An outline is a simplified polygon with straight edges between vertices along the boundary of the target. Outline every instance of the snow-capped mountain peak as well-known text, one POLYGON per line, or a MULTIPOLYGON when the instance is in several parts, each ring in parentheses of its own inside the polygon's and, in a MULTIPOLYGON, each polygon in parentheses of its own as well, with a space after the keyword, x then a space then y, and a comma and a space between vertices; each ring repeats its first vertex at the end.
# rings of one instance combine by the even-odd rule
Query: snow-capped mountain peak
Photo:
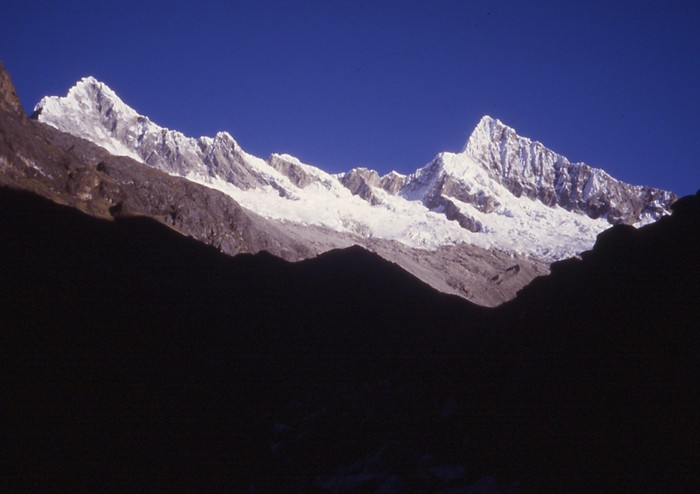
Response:
POLYGON ((301 224, 310 224, 365 237, 397 241, 412 247, 434 249, 444 245, 464 243, 553 260, 575 255, 593 245, 596 235, 614 223, 644 224, 666 213, 675 196, 667 192, 623 184, 602 171, 580 163, 574 164, 535 141, 517 135, 515 130, 488 116, 482 118, 461 153, 440 153, 435 159, 409 176, 393 172, 383 176, 372 170, 359 168, 334 176, 285 154, 274 154, 266 160, 247 154, 227 132, 220 132, 214 137, 191 138, 159 126, 137 113, 104 84, 87 77, 78 82, 64 98, 46 97, 35 108, 34 117, 63 131, 92 141, 114 154, 129 156, 153 167, 224 191, 245 207, 265 217, 301 224))
POLYGON ((95 142, 116 155, 122 155, 141 160, 139 156, 127 145, 123 142, 125 129, 130 123, 139 118, 138 114, 121 100, 109 87, 90 76, 82 79, 73 87, 69 91, 65 98, 45 97, 36 105, 32 116, 43 122, 72 134, 95 142))

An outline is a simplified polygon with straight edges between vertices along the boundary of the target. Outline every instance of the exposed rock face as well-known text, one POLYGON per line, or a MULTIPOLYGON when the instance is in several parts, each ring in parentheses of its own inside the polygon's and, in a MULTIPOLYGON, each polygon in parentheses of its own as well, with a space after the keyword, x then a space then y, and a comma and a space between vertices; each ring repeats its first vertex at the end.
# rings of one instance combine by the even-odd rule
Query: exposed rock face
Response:
POLYGON ((369 170, 365 168, 357 168, 341 176, 340 181, 343 185, 349 189, 353 195, 357 195, 368 202, 372 205, 382 204, 382 200, 374 193, 374 187, 380 187, 380 178, 377 172, 373 170, 369 170))
POLYGON ((406 177, 403 175, 393 171, 388 174, 380 178, 380 186, 388 193, 392 195, 396 195, 403 186, 405 182, 406 177))
POLYGON ((483 227, 479 221, 461 212, 459 207, 449 199, 437 192, 428 196, 425 202, 429 208, 441 210, 449 220, 455 221, 463 228, 475 233, 482 231, 483 227))
POLYGON ((517 197, 526 196, 533 200, 538 200, 550 207, 558 205, 568 210, 578 212, 593 218, 605 218, 612 224, 633 224, 642 222, 645 216, 655 220, 668 213, 670 205, 678 198, 674 194, 656 189, 626 184, 616 180, 600 169, 592 168, 582 163, 571 163, 564 157, 546 148, 540 143, 518 136, 513 129, 490 117, 484 117, 468 141, 465 154, 488 170, 490 174, 517 197))
MULTIPOLYGON (((298 224, 267 219, 241 206, 227 194, 143 164, 143 160, 158 163, 171 172, 192 173, 193 160, 205 159, 212 174, 225 174, 241 188, 279 185, 247 166, 234 166, 239 161, 252 159, 243 154, 227 134, 219 134, 215 139, 194 141, 201 155, 185 153, 191 142, 181 134, 172 131, 162 132, 155 150, 143 157, 114 156, 119 151, 115 143, 111 153, 103 147, 27 117, 20 106, 7 72, 2 70, 4 92, 0 94, 0 131, 4 137, 0 144, 0 184, 33 192, 100 218, 109 218, 140 215, 151 217, 179 231, 232 255, 263 250, 292 261, 313 257, 328 250, 360 244, 380 254, 441 291, 460 295, 483 305, 494 306, 510 298, 534 277, 547 272, 548 262, 488 250, 462 243, 435 250, 417 249, 395 242, 335 231, 323 226, 298 224), (514 262, 526 267, 520 275, 506 280, 503 275, 514 262), (501 283, 489 281, 497 276, 501 283)), ((263 166, 280 171, 301 189, 312 184, 324 188, 329 187, 328 182, 307 171, 309 167, 286 155, 273 155, 263 166)), ((107 107, 108 98, 98 95, 96 101, 101 103, 99 114, 113 123, 116 130, 127 135, 117 117, 123 110, 107 107)), ((390 174, 376 182, 376 172, 367 172, 373 183, 390 192, 397 191, 405 178, 398 174, 390 174)), ((275 191, 292 199, 294 190, 278 186, 275 191)), ((154 134, 141 133, 143 149, 153 149, 144 142, 154 134)), ((147 119, 136 118, 137 125, 149 126, 147 119)), ((76 128, 86 124, 76 121, 76 128)))
POLYGON ((9 74, 4 68, 1 61, 0 64, 0 94, 3 96, 0 99, 0 108, 4 111, 10 113, 23 113, 19 98, 17 95, 9 74))
POLYGON ((243 206, 267 218, 334 230, 342 237, 360 235, 360 245, 375 239, 395 240, 421 250, 463 243, 486 249, 498 249, 526 258, 535 258, 550 262, 576 255, 592 246, 596 235, 612 224, 622 223, 640 225, 649 223, 668 213, 675 196, 667 192, 624 184, 585 164, 570 164, 566 159, 536 143, 516 135, 515 131, 488 117, 483 118, 462 154, 441 153, 434 161, 407 177, 394 173, 381 177, 373 170, 359 169, 333 176, 286 155, 272 155, 266 162, 244 152, 230 135, 221 132, 214 138, 193 139, 156 125, 127 106, 106 85, 88 77, 73 87, 65 98, 46 97, 36 107, 35 118, 77 136, 84 137, 117 154, 132 156, 155 168, 217 188, 234 197, 243 206), (367 207, 359 207, 352 195, 365 201, 367 207))
POLYGON ((314 177, 310 176, 303 168, 303 167, 296 159, 289 156, 284 156, 273 154, 267 161, 270 166, 284 175, 288 177, 293 184, 300 189, 304 188, 314 181, 314 177))
POLYGON ((338 176, 341 183, 350 190, 352 194, 360 197, 368 202, 372 205, 382 204, 384 202, 374 189, 384 191, 390 195, 397 196, 405 183, 406 177, 396 172, 392 172, 384 176, 380 177, 376 171, 363 168, 357 168, 338 176))

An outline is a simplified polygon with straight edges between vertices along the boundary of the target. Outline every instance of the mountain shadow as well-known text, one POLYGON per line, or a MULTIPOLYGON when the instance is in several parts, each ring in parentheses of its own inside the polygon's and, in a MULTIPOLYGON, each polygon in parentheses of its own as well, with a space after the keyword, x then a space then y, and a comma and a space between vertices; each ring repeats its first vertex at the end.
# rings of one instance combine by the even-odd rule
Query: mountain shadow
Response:
POLYGON ((271 468, 259 459, 259 429, 271 412, 292 399, 310 393, 330 392, 375 382, 402 371, 415 372, 440 355, 444 344, 462 337, 486 311, 457 297, 441 294, 392 264, 360 248, 329 252, 312 260, 292 264, 266 253, 231 257, 147 218, 118 218, 114 221, 99 220, 27 193, 0 188, 1 325, 5 430, 9 446, 5 451, 13 475, 5 477, 9 483, 19 479, 38 490, 64 485, 78 490, 111 491, 188 487, 200 490, 233 489, 262 476, 271 468))
POLYGON ((394 486, 398 492, 467 492, 471 487, 490 484, 494 492, 676 491, 698 487, 699 356, 698 328, 700 200, 693 196, 680 201, 672 216, 639 230, 619 225, 601 235, 593 251, 554 265, 550 276, 539 278, 501 309, 485 309, 433 290, 398 267, 358 247, 327 253, 311 260, 291 264, 267 253, 231 257, 145 217, 99 220, 29 193, 0 188, 2 383, 7 491, 63 488, 103 492, 161 490, 289 492, 376 491, 394 486))
POLYGON ((512 425, 513 453, 520 447, 519 462, 537 479, 535 491, 560 492, 575 485, 578 492, 681 492, 700 488, 700 427, 697 419, 700 405, 700 190, 697 195, 684 197, 672 206, 673 214, 638 230, 621 224, 599 235, 595 247, 577 258, 552 264, 550 276, 538 278, 500 309, 496 323, 505 329, 522 363, 502 392, 514 413, 503 422, 512 425))
POLYGON ((91 144, 28 120, 0 63, 0 169, 5 187, 0 187, 0 329, 1 491, 6 492, 82 491, 89 492, 441 492, 692 492, 700 490, 700 341, 700 198, 691 195, 674 202, 672 215, 640 229, 619 225, 601 234, 593 250, 552 265, 550 275, 537 278, 498 309, 487 309, 436 291, 395 265, 356 246, 292 264, 264 251, 295 259, 307 256, 306 246, 217 192, 116 157, 91 144), (218 246, 213 247, 176 232, 166 224, 218 246), (231 252, 260 251, 231 257, 220 252, 228 246, 231 252), (30 190, 73 208, 16 189, 30 190))

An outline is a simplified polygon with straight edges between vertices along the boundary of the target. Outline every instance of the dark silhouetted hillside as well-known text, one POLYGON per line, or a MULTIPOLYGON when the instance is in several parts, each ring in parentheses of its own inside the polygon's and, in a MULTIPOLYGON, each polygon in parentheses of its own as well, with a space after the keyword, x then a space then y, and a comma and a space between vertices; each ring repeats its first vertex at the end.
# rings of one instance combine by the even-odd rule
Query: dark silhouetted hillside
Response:
POLYGON ((384 260, 359 248, 327 253, 312 260, 291 264, 265 253, 232 258, 146 218, 120 218, 113 222, 98 220, 27 193, 1 189, 0 194, 1 314, 6 431, 12 438, 6 452, 13 478, 36 483, 36 489, 75 482, 75 489, 121 490, 136 483, 140 488, 183 485, 207 489, 208 481, 226 485, 257 476, 250 462, 255 428, 265 415, 298 395, 373 382, 439 357, 440 349, 468 329, 483 310, 457 297, 441 294, 384 260))

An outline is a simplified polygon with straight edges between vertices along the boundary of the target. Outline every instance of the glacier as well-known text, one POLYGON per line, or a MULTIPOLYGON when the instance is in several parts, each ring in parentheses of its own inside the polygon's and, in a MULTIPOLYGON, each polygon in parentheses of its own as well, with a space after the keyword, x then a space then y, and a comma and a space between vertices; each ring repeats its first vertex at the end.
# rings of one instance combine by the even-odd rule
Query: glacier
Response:
POLYGON ((593 246, 597 235, 617 222, 641 226, 668 214, 675 196, 669 192, 621 183, 602 171, 580 163, 572 163, 540 143, 521 136, 495 118, 483 117, 460 153, 444 152, 409 176, 394 172, 381 176, 375 171, 359 167, 346 173, 330 174, 286 154, 273 154, 266 160, 246 153, 228 132, 218 132, 215 137, 193 138, 159 126, 124 103, 107 85, 89 76, 79 81, 64 97, 46 96, 36 106, 32 117, 59 130, 91 141, 115 155, 129 157, 157 169, 224 192, 244 207, 268 219, 304 225, 315 225, 371 239, 392 240, 413 248, 434 249, 447 245, 466 244, 551 262, 577 255, 593 246))

